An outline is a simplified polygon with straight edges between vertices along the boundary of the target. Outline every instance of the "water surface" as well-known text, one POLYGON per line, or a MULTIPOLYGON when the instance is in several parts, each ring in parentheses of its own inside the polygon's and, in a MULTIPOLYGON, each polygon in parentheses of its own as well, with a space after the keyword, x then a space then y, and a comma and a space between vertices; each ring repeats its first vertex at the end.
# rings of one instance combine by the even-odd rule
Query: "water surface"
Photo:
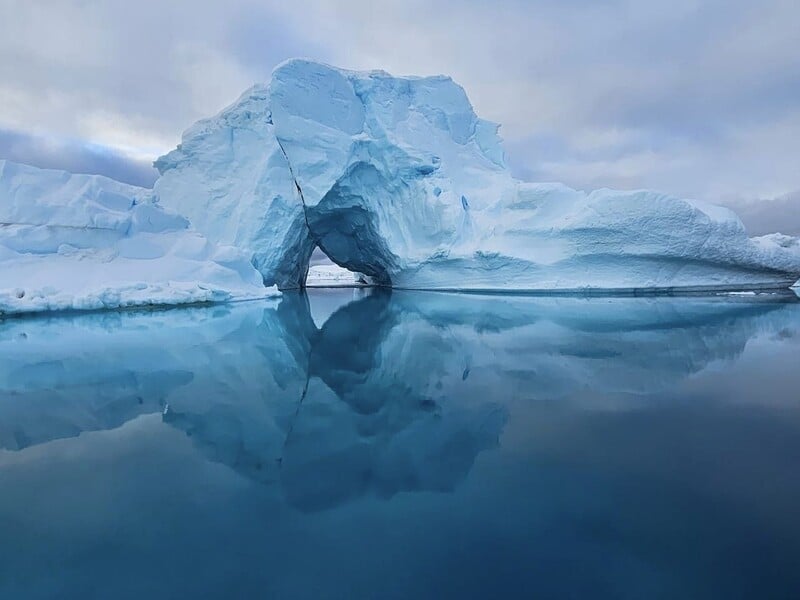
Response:
POLYGON ((0 321, 0 598, 531 598, 800 598, 800 318, 795 296, 660 298, 537 298, 401 292, 368 294, 366 290, 315 290, 308 296, 288 294, 280 301, 199 308, 44 317, 0 321))

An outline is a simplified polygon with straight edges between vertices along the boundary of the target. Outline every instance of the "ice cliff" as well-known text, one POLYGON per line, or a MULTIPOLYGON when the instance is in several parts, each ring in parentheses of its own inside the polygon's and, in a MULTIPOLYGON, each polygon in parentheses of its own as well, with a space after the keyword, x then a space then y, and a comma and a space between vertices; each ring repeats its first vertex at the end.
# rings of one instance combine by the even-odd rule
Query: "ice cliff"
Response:
POLYGON ((0 314, 69 309, 113 308, 126 306, 223 301, 241 298, 262 297, 276 292, 263 287, 260 275, 252 266, 247 255, 234 247, 216 245, 191 228, 185 218, 161 208, 155 201, 150 190, 134 187, 100 176, 76 175, 54 170, 45 170, 0 160, 0 314))
POLYGON ((800 241, 780 234, 749 239, 740 220, 728 209, 648 191, 577 191, 560 184, 534 184, 514 180, 505 164, 497 125, 476 117, 463 89, 447 77, 399 78, 383 72, 351 72, 304 60, 291 60, 276 68, 269 84, 254 86, 229 108, 187 130, 179 147, 155 162, 161 174, 154 189, 163 204, 188 217, 194 226, 214 241, 237 246, 249 254, 267 284, 288 288, 303 286, 311 253, 317 245, 338 265, 368 275, 377 283, 399 287, 431 289, 554 290, 725 289, 787 288, 800 277, 800 241))
POLYGON ((373 283, 400 288, 519 291, 737 290, 787 288, 800 279, 800 240, 779 234, 749 239, 740 220, 727 209, 648 191, 577 191, 560 184, 520 182, 506 168, 497 125, 476 117, 463 89, 447 77, 397 78, 383 72, 351 72, 304 60, 291 60, 276 68, 269 83, 251 88, 236 103, 185 131, 181 145, 155 162, 161 174, 153 190, 144 190, 101 177, 43 170, 0 160, 0 313, 221 301, 269 295, 271 286, 294 288, 305 285, 312 251, 319 246, 334 262, 373 283))

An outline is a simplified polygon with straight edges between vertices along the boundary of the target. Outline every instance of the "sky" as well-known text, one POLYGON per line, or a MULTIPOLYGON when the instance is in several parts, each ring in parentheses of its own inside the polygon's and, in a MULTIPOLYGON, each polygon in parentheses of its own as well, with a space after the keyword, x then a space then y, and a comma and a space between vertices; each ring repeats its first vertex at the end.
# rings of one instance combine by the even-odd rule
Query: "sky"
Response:
POLYGON ((215 114, 255 82, 267 81, 274 66, 291 56, 307 57, 350 69, 383 69, 397 75, 447 74, 464 86, 479 116, 499 123, 513 174, 530 181, 560 181, 577 188, 648 188, 734 207, 754 235, 778 230, 800 236, 800 1, 794 0, 654 0, 646 2, 630 0, 424 0, 227 0, 223 2, 198 0, 0 0, 0 158, 74 171, 103 174, 146 187, 157 177, 151 161, 179 144, 181 132, 198 119, 215 114))

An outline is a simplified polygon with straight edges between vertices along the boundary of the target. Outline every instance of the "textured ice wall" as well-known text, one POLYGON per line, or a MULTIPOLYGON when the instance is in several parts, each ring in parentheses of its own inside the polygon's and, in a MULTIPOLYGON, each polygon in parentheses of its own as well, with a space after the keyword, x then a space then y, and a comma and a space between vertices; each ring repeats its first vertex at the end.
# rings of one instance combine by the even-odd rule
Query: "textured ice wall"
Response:
POLYGON ((231 246, 219 246, 190 228, 186 218, 162 209, 154 200, 150 191, 98 176, 80 175, 0 161, 0 314, 51 310, 111 308, 124 306, 205 302, 266 296, 276 291, 264 288, 259 274, 241 251, 231 246))
POLYGON ((214 239, 239 246, 251 254, 265 281, 292 288, 302 284, 311 250, 316 244, 339 265, 370 276, 378 283, 411 288, 533 290, 740 289, 789 286, 800 277, 800 242, 782 235, 749 239, 740 220, 727 209, 647 191, 617 192, 605 189, 587 193, 558 184, 530 184, 513 179, 505 165, 497 126, 476 116, 463 89, 447 77, 397 78, 383 72, 351 72, 304 60, 291 60, 276 68, 269 85, 257 86, 217 116, 199 123, 184 134, 182 145, 156 163, 162 174, 155 187, 161 201, 188 216, 194 225, 214 239))
POLYGON ((314 247, 288 163, 275 135, 269 108, 268 87, 255 86, 243 94, 236 103, 213 118, 200 121, 183 134, 182 143, 173 151, 157 160, 155 165, 162 174, 154 189, 164 205, 189 218, 193 226, 220 243, 234 245, 247 251, 267 285, 279 284, 283 287, 296 287, 303 283, 309 258, 314 247))

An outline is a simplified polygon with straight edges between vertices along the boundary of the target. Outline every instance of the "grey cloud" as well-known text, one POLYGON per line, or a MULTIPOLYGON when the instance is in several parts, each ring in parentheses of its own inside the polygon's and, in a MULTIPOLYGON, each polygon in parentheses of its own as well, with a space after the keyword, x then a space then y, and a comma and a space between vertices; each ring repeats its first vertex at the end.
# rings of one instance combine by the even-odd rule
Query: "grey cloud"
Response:
POLYGON ((99 146, 88 146, 77 141, 54 140, 19 132, 0 129, 0 158, 33 165, 42 168, 60 169, 76 173, 101 174, 126 183, 151 188, 158 174, 150 163, 133 159, 113 149, 99 146))
POLYGON ((303 37, 302 23, 295 23, 287 19, 277 18, 274 11, 267 8, 260 7, 247 14, 241 14, 233 19, 228 30, 226 42, 233 56, 240 62, 250 68, 260 81, 267 79, 275 66, 280 62, 295 57, 323 57, 328 53, 321 40, 303 37))
POLYGON ((305 44, 278 43, 276 32, 291 30, 290 23, 280 16, 286 3, 233 0, 224 3, 144 0, 136 2, 117 0, 95 3, 72 0, 46 4, 11 0, 12 6, 0 20, 0 101, 4 106, 0 126, 62 136, 82 137, 101 144, 131 147, 154 156, 177 144, 181 131, 198 119, 222 109, 255 81, 266 79, 273 64, 287 57, 282 48, 300 52, 305 44), (271 5, 273 27, 253 27, 254 22, 266 20, 271 5), (267 37, 259 54, 255 48, 254 39, 259 32, 267 37))
POLYGON ((713 200, 736 193, 766 197, 800 187, 800 146, 786 144, 784 133, 800 115, 796 99, 800 89, 800 55, 796 51, 796 33, 800 28, 800 5, 793 1, 770 0, 756 4, 743 0, 647 2, 621 1, 597 3, 500 1, 495 3, 463 2, 425 3, 418 1, 380 3, 379 8, 364 2, 336 3, 319 1, 320 10, 309 12, 306 30, 320 36, 337 26, 339 37, 349 41, 333 49, 337 62, 368 68, 375 59, 390 71, 428 73, 445 71, 465 86, 480 114, 501 122, 514 172, 550 179, 559 178, 576 187, 595 186, 656 187, 671 193, 713 200))
POLYGON ((326 265, 333 264, 330 258, 319 248, 315 248, 312 254, 310 261, 310 266, 322 265, 326 265))
POLYGON ((223 3, 186 0, 88 3, 78 0, 45 3, 11 0, 0 21, 0 127, 85 140, 154 159, 177 143, 182 130, 234 100, 250 83, 267 79, 276 62, 298 54, 350 68, 382 68, 397 74, 450 74, 465 87, 481 116, 500 122, 514 173, 537 180, 559 180, 576 187, 647 187, 712 201, 733 196, 756 198, 775 197, 800 188, 800 148, 795 141, 800 127, 800 59, 796 39, 800 24, 800 5, 794 0, 692 0, 577 2, 554 0, 443 1, 403 0, 229 0, 223 3))
POLYGON ((739 216, 750 234, 756 236, 777 232, 800 237, 800 189, 781 197, 769 200, 727 200, 722 202, 735 211, 739 216))

